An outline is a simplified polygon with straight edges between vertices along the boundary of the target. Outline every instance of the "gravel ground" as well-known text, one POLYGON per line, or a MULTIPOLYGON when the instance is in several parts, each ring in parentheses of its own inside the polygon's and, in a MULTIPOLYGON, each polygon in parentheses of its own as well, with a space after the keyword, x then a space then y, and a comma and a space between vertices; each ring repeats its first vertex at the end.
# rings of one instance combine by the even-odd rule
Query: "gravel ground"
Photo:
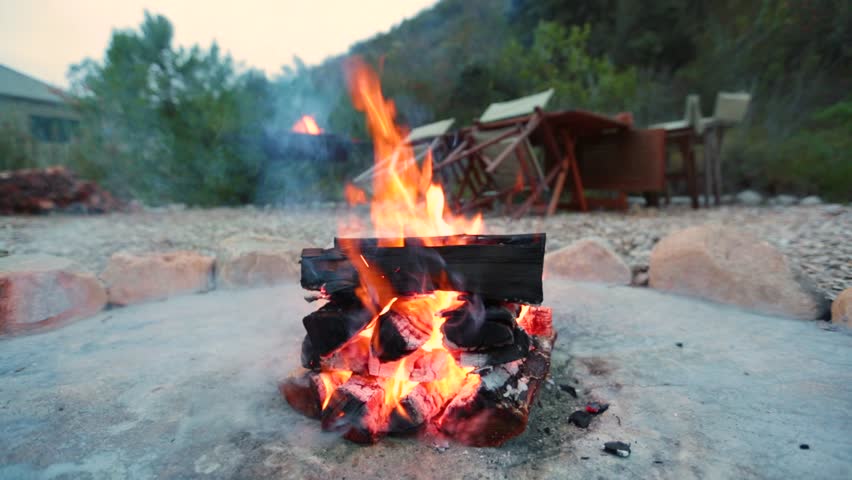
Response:
MULTIPOLYGON (((74 259, 90 270, 100 272, 111 254, 121 250, 137 251, 191 249, 213 254, 220 240, 237 233, 250 232, 284 237, 292 241, 294 259, 302 247, 327 246, 337 231, 338 224, 354 215, 344 207, 309 208, 263 209, 253 207, 202 209, 188 209, 176 207, 94 216, 57 215, 0 217, 0 254, 45 253, 74 259)), ((566 213, 547 218, 531 217, 515 221, 502 217, 486 218, 487 233, 547 232, 549 250, 557 249, 583 237, 596 236, 606 238, 636 271, 646 268, 653 245, 667 233, 690 226, 707 223, 718 223, 742 228, 773 244, 790 257, 833 299, 844 288, 852 286, 852 206, 823 205, 808 207, 753 207, 727 206, 719 208, 695 210, 684 207, 657 209, 634 208, 630 212, 566 213)))

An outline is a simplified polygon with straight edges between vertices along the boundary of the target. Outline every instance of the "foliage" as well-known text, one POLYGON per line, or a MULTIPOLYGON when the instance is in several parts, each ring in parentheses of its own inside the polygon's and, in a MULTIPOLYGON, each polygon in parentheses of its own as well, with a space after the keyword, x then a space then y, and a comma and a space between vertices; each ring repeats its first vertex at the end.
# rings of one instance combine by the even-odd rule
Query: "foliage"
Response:
POLYGON ((36 165, 36 160, 33 156, 32 152, 32 139, 28 133, 20 127, 19 123, 14 118, 0 117, 0 171, 18 169, 31 167, 36 165))
POLYGON ((186 49, 172 47, 173 27, 166 18, 147 13, 139 31, 118 31, 114 33, 103 63, 88 60, 72 67, 70 75, 86 132, 76 157, 85 171, 113 188, 152 202, 176 201, 199 205, 244 203, 252 200, 254 186, 262 161, 259 143, 255 139, 271 112, 268 105, 269 86, 264 75, 251 71, 238 75, 229 56, 221 54, 215 42, 206 52, 196 46, 186 49))
POLYGON ((802 128, 786 139, 770 141, 766 130, 755 127, 739 131, 727 144, 726 153, 731 169, 728 176, 735 186, 758 188, 771 193, 790 192, 800 194, 817 194, 836 201, 848 201, 852 196, 852 114, 852 101, 844 100, 810 115, 802 128))
POLYGON ((511 41, 503 54, 498 72, 504 78, 515 76, 519 91, 531 93, 553 87, 555 91, 553 107, 591 110, 613 113, 634 107, 638 88, 638 77, 636 71, 630 68, 618 71, 611 61, 604 56, 595 57, 589 54, 587 46, 591 32, 590 25, 573 26, 568 29, 556 23, 542 21, 535 30, 533 44, 528 48, 523 48, 518 41, 511 41))

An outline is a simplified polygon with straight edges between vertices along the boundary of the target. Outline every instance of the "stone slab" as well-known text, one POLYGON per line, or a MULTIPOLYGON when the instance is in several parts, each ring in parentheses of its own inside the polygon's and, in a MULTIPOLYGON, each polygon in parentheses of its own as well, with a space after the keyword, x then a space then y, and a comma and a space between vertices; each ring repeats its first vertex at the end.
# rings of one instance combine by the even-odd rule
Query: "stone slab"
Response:
POLYGON ((558 335, 552 373, 555 384, 574 384, 581 398, 574 399, 553 385, 543 390, 527 432, 498 449, 480 449, 451 445, 446 450, 411 438, 390 438, 373 447, 361 447, 319 430, 319 424, 292 411, 277 393, 275 382, 298 364, 303 317, 315 307, 302 301, 302 290, 295 284, 240 291, 217 291, 114 310, 41 335, 0 339, 0 478, 314 478, 319 479, 432 478, 849 478, 852 473, 852 334, 846 329, 831 330, 827 322, 805 322, 763 315, 649 290, 548 280, 545 284, 545 304, 552 306, 558 335), (609 402, 611 407, 584 431, 568 423, 568 416, 590 398, 609 402), (633 454, 622 459, 602 452, 604 441, 629 441, 633 454))

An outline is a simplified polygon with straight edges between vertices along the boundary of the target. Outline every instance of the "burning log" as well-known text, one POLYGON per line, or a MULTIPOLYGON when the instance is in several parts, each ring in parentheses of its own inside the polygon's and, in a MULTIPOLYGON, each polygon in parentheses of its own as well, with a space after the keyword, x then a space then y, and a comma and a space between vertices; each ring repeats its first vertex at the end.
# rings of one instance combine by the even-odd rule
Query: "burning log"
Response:
POLYGON ((417 303, 402 300, 395 303, 391 309, 378 318, 378 328, 374 331, 371 346, 373 355, 383 362, 397 360, 414 352, 429 340, 431 333, 431 314, 427 309, 406 308, 407 303, 417 303))
POLYGON ((480 301, 468 301, 461 307, 443 314, 447 319, 442 327, 445 345, 452 350, 478 350, 510 345, 515 342, 513 332, 515 324, 516 313, 505 307, 498 305, 483 306, 480 301))
MULTIPOLYGON (((526 358, 512 362, 492 367, 480 372, 480 380, 478 384, 467 383, 461 391, 447 406, 437 422, 442 432, 463 443, 473 446, 499 446, 509 439, 522 433, 526 428, 530 407, 534 402, 540 386, 550 369, 550 356, 555 334, 548 336, 534 336, 529 354, 526 358)), ((534 315, 545 315, 542 311, 534 315)))
POLYGON ((318 419, 330 396, 337 387, 350 377, 346 372, 326 372, 322 373, 304 370, 294 372, 291 376, 279 383, 279 390, 289 404, 297 411, 308 417, 318 419))
POLYGON ((341 432, 344 438, 357 443, 375 443, 386 431, 385 421, 387 409, 385 405, 385 392, 381 383, 376 378, 354 375, 349 380, 335 390, 326 409, 322 413, 322 428, 327 431, 336 431, 341 432))
POLYGON ((522 329, 516 326, 512 330, 513 341, 511 344, 483 350, 465 351, 467 350, 450 350, 459 365, 464 366, 477 367, 481 367, 500 364, 514 361, 526 357, 530 349, 530 336, 522 329))
POLYGON ((373 317, 372 313, 357 300, 348 298, 344 299, 339 296, 306 317, 302 320, 310 340, 303 344, 303 357, 312 360, 319 356, 327 355, 342 345, 365 327, 373 317), (305 352, 306 346, 310 351, 305 352))
POLYGON ((402 295, 430 292, 437 289, 470 292, 487 300, 506 301, 539 304, 543 298, 541 278, 542 274, 545 239, 543 234, 501 236, 460 236, 435 239, 407 238, 401 247, 380 247, 376 239, 336 239, 336 247, 331 249, 308 248, 302 251, 302 260, 301 287, 310 290, 323 289, 330 294, 352 291, 359 283, 359 275, 346 254, 360 255, 367 264, 387 279, 394 291, 402 295), (450 243, 444 246, 424 246, 425 243, 435 244, 450 243))

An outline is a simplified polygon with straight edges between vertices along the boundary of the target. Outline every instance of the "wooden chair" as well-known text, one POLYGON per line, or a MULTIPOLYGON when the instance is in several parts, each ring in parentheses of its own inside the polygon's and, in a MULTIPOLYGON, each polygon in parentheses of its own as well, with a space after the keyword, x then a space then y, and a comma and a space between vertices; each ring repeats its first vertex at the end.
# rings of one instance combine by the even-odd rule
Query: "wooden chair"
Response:
POLYGON ((499 200, 510 214, 520 208, 515 205, 515 199, 541 196, 541 191, 547 190, 552 179, 546 178, 541 154, 530 141, 530 137, 542 123, 544 116, 543 109, 552 97, 554 89, 549 90, 525 97, 489 105, 477 122, 464 132, 462 147, 453 152, 435 166, 435 170, 452 182, 451 204, 459 211, 467 211, 494 206, 499 200))
MULTIPOLYGON (((414 155, 412 160, 418 163, 422 162, 428 152, 432 151, 433 161, 437 161, 445 155, 449 153, 448 150, 454 147, 452 139, 448 132, 454 123, 456 119, 450 118, 417 127, 411 130, 405 140, 405 144, 411 147, 414 155)), ((391 157, 383 159, 352 179, 352 183, 367 190, 372 190, 372 180, 376 174, 388 167, 393 157, 399 154, 399 149, 391 157)))
POLYGON ((721 157, 722 143, 725 130, 743 121, 747 113, 751 98, 750 94, 742 92, 737 93, 725 92, 718 92, 716 99, 713 116, 708 118, 702 118, 698 126, 698 133, 701 137, 703 149, 705 191, 705 204, 709 204, 709 199, 712 193, 715 205, 719 205, 721 201, 721 188, 722 184, 721 157))

